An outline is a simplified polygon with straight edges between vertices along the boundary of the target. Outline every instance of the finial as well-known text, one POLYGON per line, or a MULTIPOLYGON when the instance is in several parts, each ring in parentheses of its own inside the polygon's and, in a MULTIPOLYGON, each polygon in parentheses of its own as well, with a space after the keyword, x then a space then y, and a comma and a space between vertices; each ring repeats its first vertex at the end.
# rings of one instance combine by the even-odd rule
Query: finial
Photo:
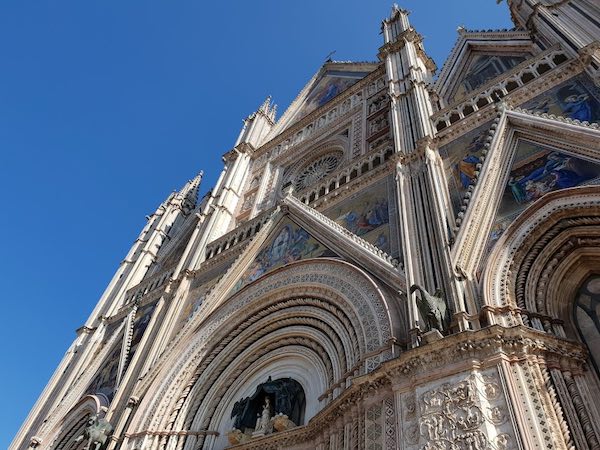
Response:
POLYGON ((459 35, 462 35, 466 33, 466 27, 465 29, 464 25, 460 25, 457 27, 457 31, 459 35))
POLYGON ((270 107, 271 99, 271 95, 268 95, 267 97, 260 107, 259 110, 266 114, 268 111, 270 107))
POLYGON ((336 52, 336 50, 334 50, 328 54, 325 59, 325 63, 332 62, 332 58, 331 58, 336 52))

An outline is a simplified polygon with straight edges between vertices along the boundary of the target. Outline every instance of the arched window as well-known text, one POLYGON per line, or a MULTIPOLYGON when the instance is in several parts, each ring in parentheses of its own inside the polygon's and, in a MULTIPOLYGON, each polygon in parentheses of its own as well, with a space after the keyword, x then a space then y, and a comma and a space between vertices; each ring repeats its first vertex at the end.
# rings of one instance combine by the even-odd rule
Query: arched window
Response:
POLYGON ((574 312, 575 320, 578 330, 590 353, 591 360, 594 365, 597 372, 600 376, 600 275, 593 275, 583 283, 578 292, 574 312))

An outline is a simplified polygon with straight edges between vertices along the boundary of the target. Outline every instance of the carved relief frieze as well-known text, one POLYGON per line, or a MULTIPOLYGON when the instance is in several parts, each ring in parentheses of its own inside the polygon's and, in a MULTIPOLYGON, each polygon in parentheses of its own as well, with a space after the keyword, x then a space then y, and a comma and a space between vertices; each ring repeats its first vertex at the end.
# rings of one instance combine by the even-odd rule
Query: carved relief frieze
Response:
POLYGON ((405 449, 434 450, 440 449, 455 450, 493 450, 517 448, 514 426, 510 417, 504 392, 496 368, 490 368, 482 372, 473 372, 434 382, 419 387, 414 391, 402 395, 403 413, 403 435, 407 439, 405 449))

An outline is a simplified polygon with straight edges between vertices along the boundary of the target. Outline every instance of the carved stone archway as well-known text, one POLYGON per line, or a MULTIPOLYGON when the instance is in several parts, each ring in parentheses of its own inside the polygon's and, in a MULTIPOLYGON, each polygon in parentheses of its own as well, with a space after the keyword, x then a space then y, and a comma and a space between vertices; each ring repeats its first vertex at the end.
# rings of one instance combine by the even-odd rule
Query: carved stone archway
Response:
MULTIPOLYGON (((483 295, 485 318, 488 323, 506 326, 525 325, 553 336, 558 340, 566 339, 579 342, 580 352, 587 353, 576 328, 573 312, 576 295, 582 283, 591 275, 600 272, 600 188, 593 186, 562 190, 548 194, 527 210, 509 227, 492 252, 483 282, 483 295)), ((565 417, 571 437, 577 448, 599 448, 600 440, 600 385, 597 374, 588 359, 587 367, 566 367, 557 361, 545 362, 548 376, 546 389, 559 400, 554 406, 559 417, 565 417)))
POLYGON ((289 373, 283 372, 277 376, 304 377, 308 386, 313 384, 321 390, 307 389, 307 410, 314 414, 346 388, 351 377, 370 372, 392 356, 393 332, 399 321, 398 307, 389 303, 377 285, 366 273, 352 265, 339 260, 323 258, 298 262, 278 269, 240 290, 215 310, 175 348, 168 350, 166 358, 157 367, 145 389, 137 394, 144 397, 130 428, 134 446, 164 448, 197 448, 200 444, 210 449, 226 411, 223 406, 235 399, 240 387, 256 373, 267 370, 273 358, 279 358, 280 366, 286 364, 286 358, 304 358, 306 370, 299 363, 289 373))

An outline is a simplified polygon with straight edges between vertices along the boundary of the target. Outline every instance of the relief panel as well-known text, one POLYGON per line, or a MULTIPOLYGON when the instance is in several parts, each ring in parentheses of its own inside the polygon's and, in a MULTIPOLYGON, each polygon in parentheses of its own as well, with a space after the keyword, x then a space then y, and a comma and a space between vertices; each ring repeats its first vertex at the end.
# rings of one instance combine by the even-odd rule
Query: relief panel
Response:
POLYGON ((442 381, 437 381, 418 387, 415 391, 401 394, 402 414, 402 434, 405 450, 505 450, 518 448, 514 428, 496 367, 481 372, 464 373, 442 381))

